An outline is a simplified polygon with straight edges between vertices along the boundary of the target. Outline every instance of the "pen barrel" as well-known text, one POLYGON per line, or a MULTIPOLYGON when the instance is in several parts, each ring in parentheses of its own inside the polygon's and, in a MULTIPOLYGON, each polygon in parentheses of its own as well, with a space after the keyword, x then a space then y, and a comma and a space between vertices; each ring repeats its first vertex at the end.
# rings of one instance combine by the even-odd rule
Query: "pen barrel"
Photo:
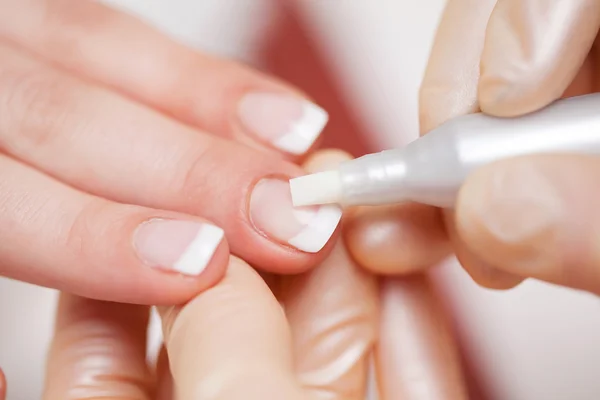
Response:
POLYGON ((453 206, 459 189, 469 173, 482 166, 501 159, 532 154, 563 154, 568 153, 600 155, 600 95, 592 94, 558 101, 535 113, 515 118, 497 118, 479 113, 456 118, 411 143, 403 149, 391 150, 366 156, 343 164, 340 168, 343 191, 348 204, 385 204, 406 201, 413 201, 448 208, 453 206))

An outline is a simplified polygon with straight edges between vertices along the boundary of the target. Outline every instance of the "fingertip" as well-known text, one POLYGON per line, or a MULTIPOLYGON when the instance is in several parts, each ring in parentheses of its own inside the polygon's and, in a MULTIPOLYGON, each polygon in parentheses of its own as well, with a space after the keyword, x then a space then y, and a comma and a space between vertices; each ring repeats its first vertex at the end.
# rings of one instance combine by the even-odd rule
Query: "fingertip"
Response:
POLYGON ((144 294, 144 298, 139 303, 151 305, 164 306, 183 304, 216 285, 224 278, 228 267, 230 255, 229 245, 225 239, 218 246, 208 264, 199 275, 193 276, 186 275, 178 272, 167 272, 159 271, 159 280, 153 281, 144 294))
POLYGON ((292 156, 300 156, 308 152, 318 140, 329 119, 328 113, 318 105, 300 96, 283 91, 254 91, 245 93, 238 101, 237 120, 243 133, 256 141, 266 144, 270 147, 292 156))
POLYGON ((599 13, 600 4, 592 0, 574 0, 567 3, 559 2, 552 2, 543 6, 539 1, 506 0, 498 3, 490 16, 486 32, 485 43, 481 57, 481 75, 478 90, 478 95, 482 112, 501 117, 511 117, 536 111, 562 96, 582 67, 596 37, 600 23, 599 13))
POLYGON ((122 268, 118 269, 119 281, 107 286, 107 281, 115 278, 115 271, 98 271, 98 278, 90 284, 98 286, 93 290, 75 290, 82 295, 91 296, 93 291, 108 291, 96 297, 103 300, 152 305, 170 305, 183 303, 213 286, 221 280, 225 274, 230 254, 229 244, 222 229, 207 221, 175 213, 163 213, 163 218, 147 217, 156 214, 155 210, 143 210, 131 218, 131 225, 123 224, 123 233, 130 238, 129 247, 120 252, 115 252, 113 265, 129 265, 134 268, 122 268))
POLYGON ((288 398, 292 399, 299 398, 300 389, 294 379, 293 362, 291 351, 291 337, 283 309, 268 287, 255 270, 243 261, 235 257, 231 257, 226 277, 216 286, 180 308, 162 309, 161 313, 174 384, 180 396, 241 399, 288 398))
POLYGON ((491 265, 477 257, 460 243, 455 243, 455 252, 457 259, 463 268, 473 280, 475 283, 484 288, 494 290, 508 290, 514 288, 523 282, 525 278, 504 271, 491 265))
POLYGON ((443 223, 439 210, 434 208, 416 204, 406 204, 405 205, 378 207, 366 207, 358 209, 348 217, 344 232, 348 250, 357 263, 370 271, 381 274, 409 274, 428 268, 438 263, 450 254, 450 249, 443 223))
MULTIPOLYGON (((343 211, 336 205, 324 205, 305 207, 294 207, 292 200, 289 180, 275 176, 261 179, 252 189, 248 206, 248 217, 255 232, 259 232, 263 238, 268 239, 271 250, 268 255, 277 257, 294 255, 293 262, 281 263, 281 259, 269 265, 265 263, 260 266, 274 272, 285 272, 300 271, 308 266, 313 265, 330 250, 338 231, 338 227, 343 211)), ((260 251, 255 248, 254 252, 260 251)))
MULTIPOLYGON (((289 182, 278 175, 260 179, 250 191, 250 195, 248 207, 250 220, 253 228, 270 241, 268 256, 275 261, 268 263, 262 263, 261 268, 268 271, 289 274, 303 273, 318 264, 328 255, 335 245, 340 232, 340 221, 342 217, 342 209, 336 205, 327 205, 311 207, 294 207, 291 198, 289 182), (281 263, 280 258, 290 258, 292 254, 293 262, 281 263)), ((326 150, 316 152, 308 157, 303 165, 307 172, 316 172, 320 170, 334 168, 341 162, 352 158, 341 150, 326 150)))

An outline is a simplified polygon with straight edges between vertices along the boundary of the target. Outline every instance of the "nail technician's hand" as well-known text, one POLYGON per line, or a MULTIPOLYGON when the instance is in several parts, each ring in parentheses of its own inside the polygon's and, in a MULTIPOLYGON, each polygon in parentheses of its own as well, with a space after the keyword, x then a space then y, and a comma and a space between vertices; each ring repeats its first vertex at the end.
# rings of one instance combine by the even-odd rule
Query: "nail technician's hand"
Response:
POLYGON ((337 207, 319 207, 298 214, 292 209, 287 179, 303 172, 276 152, 294 158, 308 151, 328 119, 326 113, 290 87, 244 67, 198 53, 172 41, 137 20, 92 1, 70 0, 0 0, 0 207, 0 275, 61 289, 79 295, 113 301, 153 304, 179 304, 215 283, 223 276, 229 253, 221 228, 225 230, 231 251, 259 268, 298 272, 308 269, 324 257, 323 248, 336 229, 341 212, 337 207))
MULTIPOLYGON (((312 271, 294 277, 266 276, 268 286, 254 270, 240 260, 232 258, 225 278, 183 307, 161 307, 166 348, 159 360, 156 375, 148 370, 145 356, 148 309, 140 306, 120 305, 62 295, 54 339, 50 355, 44 400, 104 397, 167 400, 198 398, 229 400, 279 399, 294 400, 364 400, 370 359, 381 331, 376 357, 381 400, 466 399, 461 384, 455 346, 426 281, 420 278, 386 283, 380 325, 378 321, 378 296, 376 279, 351 261, 342 242, 338 242, 329 257, 312 271)), ((322 152, 307 164, 309 170, 326 168, 347 157, 337 152, 322 152)))
MULTIPOLYGON (((452 118, 465 114, 482 111, 499 116, 519 115, 539 108, 560 96, 567 87, 567 95, 586 93, 596 83, 591 83, 591 60, 586 57, 594 40, 599 16, 596 11, 600 4, 595 0, 577 0, 566 2, 559 0, 448 0, 441 20, 420 92, 420 118, 422 135, 452 118)), ((527 274, 522 271, 516 274, 500 265, 495 265, 499 260, 496 253, 491 258, 486 245, 469 246, 469 235, 457 233, 454 213, 445 212, 441 215, 431 207, 412 205, 362 209, 353 224, 363 229, 348 229, 349 249, 368 269, 389 274, 405 273, 429 267, 442 256, 447 235, 451 238, 453 250, 464 267, 477 282, 485 286, 500 289, 516 286, 527 274), (421 238, 412 248, 429 246, 433 249, 431 263, 418 263, 404 258, 412 252, 405 250, 406 236, 411 245, 415 238, 421 238), (390 264, 375 264, 370 255, 374 252, 385 252, 390 264), (391 242, 383 240, 376 233, 384 229, 394 233, 397 239, 391 242), (410 212, 415 223, 409 224, 402 216, 410 212)), ((508 219, 502 215, 502 221, 514 221, 516 226, 522 222, 522 218, 508 219)), ((462 217, 473 214, 459 203, 458 210, 465 210, 462 217)), ((488 217, 494 214, 485 212, 488 217)))
MULTIPOLYGON (((442 20, 421 92, 422 121, 424 133, 456 115, 478 111, 501 117, 517 116, 540 109, 558 98, 598 91, 600 76, 597 65, 598 49, 595 45, 600 25, 600 2, 596 0, 484 0, 475 2, 466 0, 450 0, 442 20)), ((489 278, 503 281, 508 285, 528 276, 600 293, 600 214, 595 200, 600 194, 597 183, 600 176, 600 158, 587 156, 532 156, 503 161, 483 168, 469 178, 460 193, 456 209, 454 239, 463 244, 456 247, 463 264, 477 278, 489 283, 489 278)))

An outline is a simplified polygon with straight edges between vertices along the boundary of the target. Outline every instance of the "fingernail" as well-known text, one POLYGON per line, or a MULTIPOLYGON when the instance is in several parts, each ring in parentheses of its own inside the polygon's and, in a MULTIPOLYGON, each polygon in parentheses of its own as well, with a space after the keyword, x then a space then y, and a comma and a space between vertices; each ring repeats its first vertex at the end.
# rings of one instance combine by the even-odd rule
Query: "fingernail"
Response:
POLYGON ((288 244, 304 252, 315 253, 321 250, 329 240, 334 232, 342 216, 342 209, 335 205, 293 208, 292 203, 289 182, 276 179, 262 179, 255 187, 251 195, 250 204, 250 217, 257 229, 269 237, 288 244))
POLYGON ((224 236, 224 231, 220 228, 211 224, 189 221, 158 219, 154 219, 141 224, 134 235, 134 246, 140 258, 149 266, 177 272, 187 275, 196 276, 203 272, 208 265, 224 236))
POLYGON ((315 104, 295 96, 261 92, 253 92, 245 95, 240 101, 238 108, 238 117, 243 126, 261 139, 279 149, 292 154, 303 154, 310 148, 321 133, 328 121, 328 116, 327 112, 315 104))
POLYGON ((457 220, 461 233, 466 234, 471 242, 480 243, 492 257, 496 254, 507 260, 517 268, 530 267, 534 264, 540 266, 554 259, 553 246, 556 242, 555 234, 559 229, 563 214, 563 202, 559 191, 547 174, 530 162, 503 163, 502 168, 496 168, 470 180, 461 192, 459 201, 460 205, 457 220))

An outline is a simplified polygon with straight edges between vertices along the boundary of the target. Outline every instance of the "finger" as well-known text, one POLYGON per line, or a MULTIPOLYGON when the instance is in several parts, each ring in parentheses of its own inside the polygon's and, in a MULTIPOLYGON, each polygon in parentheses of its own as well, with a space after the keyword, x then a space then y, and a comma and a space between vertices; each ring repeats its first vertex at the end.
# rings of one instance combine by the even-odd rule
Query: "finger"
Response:
POLYGON ((173 382, 173 378, 170 371, 168 354, 165 349, 166 348, 162 347, 158 358, 156 370, 157 382, 156 396, 156 400, 173 400, 174 392, 173 382))
POLYGON ((283 288, 284 294, 283 301, 292 331, 296 371, 300 384, 316 399, 364 400, 366 394, 368 374, 372 351, 377 335, 377 286, 374 277, 355 265, 341 243, 322 264, 315 269, 301 276, 284 277, 283 288))
POLYGON ((451 399, 456 400, 467 399, 467 396, 456 343, 439 303, 427 278, 421 274, 409 278, 395 279, 386 279, 382 286, 381 332, 376 357, 379 390, 382 400, 404 399, 408 400, 443 399, 451 399))
POLYGON ((120 202, 176 211, 209 218, 225 229, 233 251, 259 267, 273 267, 281 271, 300 271, 312 266, 326 251, 315 257, 308 254, 320 252, 334 233, 342 212, 337 206, 313 207, 298 211, 292 207, 288 178, 302 174, 300 169, 276 156, 250 149, 245 146, 197 132, 176 122, 117 95, 77 80, 47 66, 42 65, 9 47, 0 45, 0 89, 0 145, 4 150, 51 175, 85 191, 120 202))
POLYGON ((297 90, 275 79, 232 62, 201 54, 176 42, 131 16, 124 14, 93 1, 65 0, 27 0, 14 7, 12 0, 0 0, 0 23, 0 35, 85 78, 99 82, 171 115, 180 120, 214 133, 237 138, 247 143, 276 149, 294 155, 303 154, 311 148, 327 122, 327 113, 309 100, 297 90))
POLYGON ((219 284, 200 295, 181 309, 161 309, 165 339, 177 399, 200 398, 239 400, 285 399, 294 400, 306 399, 294 377, 290 332, 281 307, 266 285, 255 271, 240 260, 232 258, 226 276, 219 284))
POLYGON ((479 67, 488 19, 497 0, 448 0, 442 18, 437 31, 420 92, 420 113, 421 133, 424 134, 451 118, 461 115, 478 111, 477 90, 479 75, 479 67))
MULTIPOLYGON (((375 278, 354 264, 346 250, 344 244, 340 241, 326 260, 313 270, 305 274, 291 277, 283 277, 280 289, 285 310, 291 329, 295 359, 295 368, 300 384, 316 399, 365 400, 368 372, 373 346, 377 336, 378 294, 375 278)), ((339 152, 328 151, 316 153, 304 166, 309 172, 316 172, 333 167, 343 161, 350 159, 349 155, 339 152)))
POLYGON ((471 250, 457 232, 455 222, 455 212, 446 212, 448 234, 454 246, 454 254, 461 265, 474 281, 480 285, 489 289, 506 290, 516 287, 524 280, 524 278, 497 268, 492 264, 481 259, 471 250))
POLYGON ((481 62, 481 77, 479 87, 479 97, 482 111, 499 116, 513 116, 532 112, 561 97, 581 68, 594 42, 600 26, 600 3, 596 0, 500 0, 489 20, 486 40, 481 62))
POLYGON ((449 255, 451 250, 440 210, 435 208, 418 204, 404 204, 400 205, 360 208, 349 215, 344 226, 344 235, 349 251, 358 264, 373 272, 386 275, 395 274, 407 274, 422 270, 436 264, 449 255))
MULTIPOLYGON (((480 59, 482 54, 489 16, 496 5, 496 0, 450 0, 447 4, 437 31, 432 51, 420 92, 420 111, 421 133, 425 134, 448 120, 458 116, 479 111, 479 105, 477 89, 480 73, 480 59)), ((446 222, 445 228, 450 234, 453 249, 466 270, 482 285, 496 288, 513 286, 519 279, 496 271, 468 252, 454 234, 452 211, 445 210, 443 218, 446 222)))
POLYGON ((152 380, 146 365, 146 332, 149 312, 147 307, 114 303, 109 303, 86 299, 66 294, 62 294, 60 299, 54 336, 48 358, 47 373, 43 399, 48 400, 108 398, 112 399, 151 400, 152 380))
POLYGON ((600 218, 596 202, 600 192, 597 182, 600 177, 600 159, 588 156, 557 156, 546 155, 506 160, 483 168, 472 175, 460 191, 457 208, 457 228, 460 235, 474 253, 483 259, 508 272, 596 292, 600 292, 600 273, 598 269, 600 255, 598 251, 600 218))
POLYGON ((222 229, 202 219, 177 213, 115 203, 79 192, 0 154, 0 223, 5 229, 0 230, 0 275, 54 288, 89 297, 115 301, 154 304, 175 304, 186 300, 215 283, 223 276, 229 253, 222 229))

